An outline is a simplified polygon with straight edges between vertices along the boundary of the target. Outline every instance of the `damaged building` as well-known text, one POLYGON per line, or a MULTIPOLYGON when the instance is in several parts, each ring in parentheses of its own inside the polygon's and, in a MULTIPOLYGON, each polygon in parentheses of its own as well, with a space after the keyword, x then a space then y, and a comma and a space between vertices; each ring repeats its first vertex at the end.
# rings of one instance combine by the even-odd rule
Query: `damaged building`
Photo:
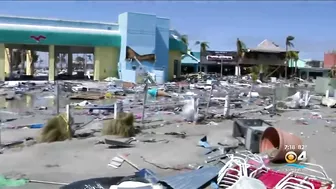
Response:
MULTIPOLYGON (((170 20, 166 18, 162 18, 155 15, 125 12, 119 15, 117 23, 110 23, 79 21, 39 18, 33 18, 10 16, 0 16, 0 80, 11 79, 14 69, 19 69, 17 65, 21 64, 22 70, 20 74, 27 76, 21 79, 30 79, 36 77, 37 70, 34 66, 37 60, 34 52, 44 52, 49 54, 46 62, 49 68, 46 72, 45 76, 50 82, 56 79, 60 72, 56 65, 59 59, 67 59, 67 78, 75 78, 73 67, 73 54, 85 53, 86 54, 93 54, 94 70, 92 70, 94 80, 102 80, 108 77, 118 77, 124 81, 135 82, 138 68, 142 67, 146 68, 155 78, 158 83, 163 83, 180 74, 181 62, 181 55, 186 52, 187 48, 185 44, 181 41, 181 35, 175 30, 171 29, 170 20), (21 60, 14 60, 13 52, 18 50, 21 51, 21 60), (68 56, 59 56, 64 54, 68 56), (140 22, 145 24, 137 24, 140 22)), ((81 70, 82 74, 86 73, 86 70, 81 70)))

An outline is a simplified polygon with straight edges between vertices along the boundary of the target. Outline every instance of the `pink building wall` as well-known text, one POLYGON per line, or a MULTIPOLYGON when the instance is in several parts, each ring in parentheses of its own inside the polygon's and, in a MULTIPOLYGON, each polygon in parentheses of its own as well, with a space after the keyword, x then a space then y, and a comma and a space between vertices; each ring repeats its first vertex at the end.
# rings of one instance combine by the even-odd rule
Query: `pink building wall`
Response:
POLYGON ((326 52, 328 53, 324 53, 324 66, 322 67, 326 68, 330 68, 334 66, 335 64, 336 66, 336 52, 326 52))

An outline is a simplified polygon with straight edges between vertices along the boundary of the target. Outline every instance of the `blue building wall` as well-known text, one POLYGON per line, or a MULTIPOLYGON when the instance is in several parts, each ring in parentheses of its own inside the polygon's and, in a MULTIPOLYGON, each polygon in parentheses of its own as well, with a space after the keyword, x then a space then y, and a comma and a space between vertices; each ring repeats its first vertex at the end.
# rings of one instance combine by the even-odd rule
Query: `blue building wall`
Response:
POLYGON ((155 73, 157 82, 161 83, 165 82, 168 78, 168 70, 169 50, 169 39, 170 33, 169 29, 170 25, 170 20, 165 18, 156 18, 156 38, 155 42, 156 62, 154 66, 155 69, 152 71, 155 73))
POLYGON ((94 22, 74 21, 67 20, 49 19, 34 18, 24 17, 4 16, 0 16, 0 23, 11 24, 16 24, 20 23, 21 24, 31 25, 52 26, 60 27, 81 28, 93 29, 112 30, 117 30, 120 28, 119 27, 117 23, 104 23, 94 22))
POLYGON ((119 76, 122 80, 131 82, 135 82, 136 80, 134 67, 138 67, 140 65, 135 61, 129 62, 126 58, 126 48, 129 47, 131 48, 140 55, 151 54, 156 54, 156 62, 144 61, 140 62, 146 69, 148 71, 155 74, 156 80, 158 83, 162 83, 167 80, 168 74, 169 44, 169 37, 170 33, 169 28, 170 24, 169 19, 162 18, 158 18, 154 15, 143 14, 139 13, 127 13, 119 14, 119 28, 121 36, 121 42, 119 62, 119 76))
POLYGON ((119 57, 118 68, 119 78, 122 79, 126 79, 126 77, 128 81, 135 81, 135 71, 127 69, 126 68, 127 63, 129 63, 126 60, 126 48, 127 44, 128 24, 128 15, 127 13, 123 13, 118 16, 119 29, 121 37, 121 41, 119 57))

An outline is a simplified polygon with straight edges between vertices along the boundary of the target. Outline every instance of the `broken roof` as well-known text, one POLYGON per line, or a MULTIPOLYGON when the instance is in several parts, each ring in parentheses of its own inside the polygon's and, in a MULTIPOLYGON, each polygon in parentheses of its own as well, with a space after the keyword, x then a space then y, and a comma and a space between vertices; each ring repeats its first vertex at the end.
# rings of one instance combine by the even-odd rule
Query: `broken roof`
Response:
POLYGON ((278 45, 271 41, 267 39, 266 39, 264 40, 259 44, 258 44, 256 48, 249 48, 249 52, 250 51, 267 52, 274 53, 286 52, 286 50, 282 48, 278 45))
POLYGON ((181 58, 181 63, 184 64, 197 64, 201 61, 199 59, 192 55, 188 53, 187 54, 183 54, 181 58))

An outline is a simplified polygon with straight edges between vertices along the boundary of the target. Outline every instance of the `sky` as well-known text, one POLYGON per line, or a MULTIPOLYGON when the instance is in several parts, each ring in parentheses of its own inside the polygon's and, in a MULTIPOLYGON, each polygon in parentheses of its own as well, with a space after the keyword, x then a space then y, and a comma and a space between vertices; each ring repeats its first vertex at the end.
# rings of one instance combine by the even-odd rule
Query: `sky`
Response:
POLYGON ((172 28, 176 29, 179 33, 188 35, 190 43, 190 47, 194 50, 199 49, 193 45, 195 41, 208 41, 211 50, 225 51, 236 49, 235 43, 237 38, 240 38, 247 46, 252 48, 257 46, 262 40, 267 39, 272 41, 284 48, 285 40, 289 34, 295 37, 294 44, 296 49, 300 51, 300 58, 323 59, 323 55, 325 51, 336 49, 336 1, 268 1, 198 1, 139 1, 57 1, 53 2, 49 1, 38 1, 34 2, 24 1, 2 1, 1 4, 0 14, 5 15, 54 18, 74 20, 109 22, 116 22, 119 14, 125 12, 137 12, 154 14, 160 17, 170 18, 172 28))

